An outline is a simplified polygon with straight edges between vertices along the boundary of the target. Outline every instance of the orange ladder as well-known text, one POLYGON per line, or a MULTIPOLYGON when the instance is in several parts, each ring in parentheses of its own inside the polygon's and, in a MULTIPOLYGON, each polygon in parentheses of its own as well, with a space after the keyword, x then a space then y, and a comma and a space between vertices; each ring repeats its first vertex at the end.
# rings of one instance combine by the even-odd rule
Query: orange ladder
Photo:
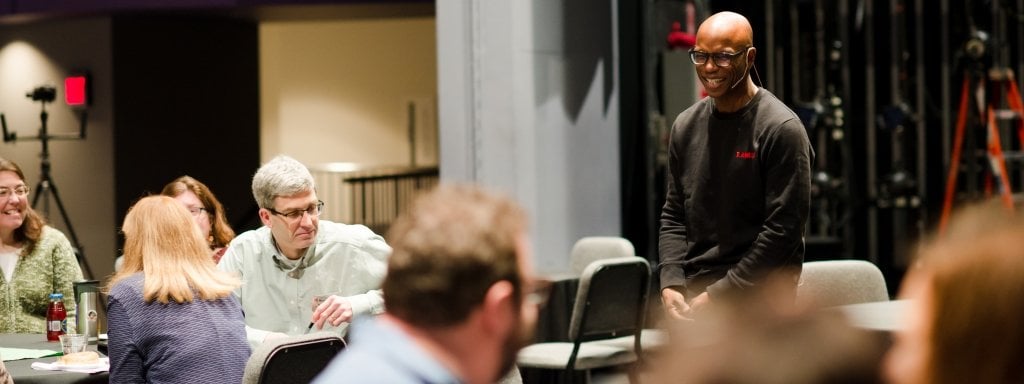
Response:
MULTIPOLYGON (((1014 212, 1014 205, 1011 187, 997 120, 1017 119, 1017 134, 1021 144, 1024 145, 1024 103, 1011 70, 994 68, 989 71, 988 77, 997 88, 1005 87, 1007 92, 1005 96, 1009 110, 996 109, 993 104, 999 100, 991 100, 987 104, 983 101, 985 97, 985 87, 984 80, 977 82, 976 101, 979 114, 986 123, 986 151, 991 174, 999 179, 999 191, 1002 203, 1009 211, 1014 212)), ((954 199, 968 113, 970 85, 970 75, 965 73, 962 89, 949 171, 947 177, 943 208, 939 226, 939 234, 944 233, 950 218, 954 199)))

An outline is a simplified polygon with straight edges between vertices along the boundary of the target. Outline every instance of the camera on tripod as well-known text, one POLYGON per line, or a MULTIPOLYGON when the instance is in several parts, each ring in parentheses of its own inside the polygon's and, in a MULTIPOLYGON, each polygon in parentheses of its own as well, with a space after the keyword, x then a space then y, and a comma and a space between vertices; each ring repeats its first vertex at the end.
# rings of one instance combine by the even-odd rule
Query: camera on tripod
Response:
POLYGON ((56 88, 51 86, 40 86, 27 93, 25 97, 31 98, 33 101, 52 102, 55 100, 56 94, 56 88))

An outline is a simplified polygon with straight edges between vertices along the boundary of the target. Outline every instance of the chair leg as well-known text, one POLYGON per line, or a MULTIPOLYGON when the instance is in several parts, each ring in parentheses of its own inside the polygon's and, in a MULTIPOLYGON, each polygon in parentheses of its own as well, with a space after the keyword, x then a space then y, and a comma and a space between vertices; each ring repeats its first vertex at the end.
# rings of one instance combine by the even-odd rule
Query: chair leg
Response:
POLYGON ((630 384, 639 384, 640 382, 639 376, 641 368, 641 366, 639 359, 636 363, 630 364, 627 368, 627 374, 628 380, 630 384))
POLYGON ((591 380, 591 374, 590 370, 571 370, 567 369, 562 371, 563 374, 561 378, 560 382, 566 384, 590 384, 591 380))

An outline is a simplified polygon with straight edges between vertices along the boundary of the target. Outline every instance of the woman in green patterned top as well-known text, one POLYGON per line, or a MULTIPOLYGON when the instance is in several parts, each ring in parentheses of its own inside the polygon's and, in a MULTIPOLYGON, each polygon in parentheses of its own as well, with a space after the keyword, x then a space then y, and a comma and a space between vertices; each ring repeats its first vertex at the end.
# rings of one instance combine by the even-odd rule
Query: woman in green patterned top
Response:
POLYGON ((54 292, 62 293, 68 313, 68 328, 74 329, 74 315, 75 303, 72 282, 84 279, 71 245, 63 233, 56 229, 46 225, 44 219, 29 206, 29 189, 25 182, 23 173, 16 163, 0 157, 0 273, 0 333, 46 333, 45 318, 49 302, 48 295, 54 292))

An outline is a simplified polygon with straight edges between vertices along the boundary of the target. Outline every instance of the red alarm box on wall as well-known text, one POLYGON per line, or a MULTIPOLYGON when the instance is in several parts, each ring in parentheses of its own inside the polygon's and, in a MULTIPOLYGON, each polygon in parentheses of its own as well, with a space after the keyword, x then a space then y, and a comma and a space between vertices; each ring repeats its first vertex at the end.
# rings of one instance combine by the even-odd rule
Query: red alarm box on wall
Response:
POLYGON ((89 105, 89 85, 88 76, 84 74, 77 74, 66 77, 64 81, 65 95, 65 103, 70 106, 83 107, 89 105))

